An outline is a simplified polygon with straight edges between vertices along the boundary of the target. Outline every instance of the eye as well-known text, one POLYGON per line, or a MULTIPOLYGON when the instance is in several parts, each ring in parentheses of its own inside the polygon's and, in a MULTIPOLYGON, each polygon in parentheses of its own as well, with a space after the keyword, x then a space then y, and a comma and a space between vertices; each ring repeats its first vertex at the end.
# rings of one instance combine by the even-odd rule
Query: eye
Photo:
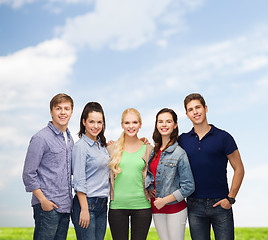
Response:
POLYGON ((98 124, 103 124, 103 122, 102 121, 98 121, 98 124))
POLYGON ((134 121, 133 124, 138 124, 138 121, 134 121))

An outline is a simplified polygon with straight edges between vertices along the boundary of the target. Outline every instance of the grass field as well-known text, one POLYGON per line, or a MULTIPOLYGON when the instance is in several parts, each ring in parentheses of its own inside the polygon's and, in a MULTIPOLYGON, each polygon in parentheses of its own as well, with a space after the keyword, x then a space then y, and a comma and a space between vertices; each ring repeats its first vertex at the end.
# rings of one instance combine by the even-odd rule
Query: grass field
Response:
MULTIPOLYGON (((236 228, 235 231, 235 239, 238 240, 268 240, 268 228, 236 228)), ((32 238, 33 232, 33 228, 0 228, 0 240, 31 240, 32 238)), ((159 240, 159 238, 156 232, 155 228, 150 228, 150 230, 147 239, 150 240, 159 240)), ((74 228, 70 228, 68 234, 67 240, 76 240, 74 228)), ((112 240, 111 234, 109 229, 107 229, 105 240, 112 240)), ((191 238, 190 237, 189 230, 187 227, 185 236, 185 240, 190 240, 191 238)), ((214 239, 213 235, 211 239, 214 239)))

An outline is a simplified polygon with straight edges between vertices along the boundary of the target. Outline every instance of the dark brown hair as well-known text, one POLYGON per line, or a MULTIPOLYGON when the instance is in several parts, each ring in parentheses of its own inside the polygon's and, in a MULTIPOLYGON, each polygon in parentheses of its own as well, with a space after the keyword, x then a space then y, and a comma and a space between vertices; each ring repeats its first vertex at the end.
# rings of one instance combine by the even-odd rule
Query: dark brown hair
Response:
POLYGON ((103 125, 102 130, 98 135, 101 141, 101 146, 107 147, 106 139, 104 135, 106 125, 105 120, 104 112, 102 107, 99 103, 95 102, 88 102, 85 106, 82 112, 80 120, 80 130, 78 134, 78 135, 80 139, 85 132, 85 127, 83 123, 83 120, 86 121, 88 117, 88 114, 92 112, 98 112, 102 114, 103 118, 103 125))
POLYGON ((72 111, 74 106, 73 100, 69 95, 62 93, 60 93, 56 95, 51 99, 50 104, 50 109, 52 112, 53 107, 62 102, 70 102, 71 104, 72 111))
MULTIPOLYGON (((177 123, 178 117, 177 119, 177 115, 172 109, 164 108, 157 113, 155 123, 155 127, 153 135, 153 139, 155 144, 154 151, 155 156, 157 156, 157 154, 162 145, 162 137, 157 128, 157 126, 158 116, 163 113, 170 113, 172 116, 174 123, 177 123)), ((178 125, 173 131, 170 136, 170 140, 165 149, 169 147, 170 145, 174 144, 175 141, 177 141, 178 135, 179 134, 178 125)))
POLYGON ((190 101, 195 100, 199 100, 203 107, 205 108, 206 104, 204 99, 202 95, 198 93, 192 93, 185 97, 184 102, 184 106, 187 113, 187 105, 190 101))

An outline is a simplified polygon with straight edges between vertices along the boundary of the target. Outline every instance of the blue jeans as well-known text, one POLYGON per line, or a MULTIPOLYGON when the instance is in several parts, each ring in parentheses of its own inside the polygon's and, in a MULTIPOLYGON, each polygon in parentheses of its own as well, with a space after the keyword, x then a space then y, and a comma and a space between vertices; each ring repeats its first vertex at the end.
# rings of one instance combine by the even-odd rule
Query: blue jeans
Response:
POLYGON ((36 240, 64 240, 67 238, 68 228, 69 228, 70 214, 68 213, 60 213, 58 212, 54 209, 50 211, 45 211, 41 208, 41 204, 37 204, 33 206, 35 224, 34 235, 33 239, 36 240))
POLYGON ((187 200, 188 216, 191 236, 192 240, 211 240, 210 236, 211 226, 212 226, 216 240, 234 240, 234 224, 232 208, 230 209, 225 209, 220 206, 214 207, 212 206, 221 199, 202 199, 188 198, 187 200))
POLYGON ((107 220, 107 203, 108 199, 106 198, 91 197, 87 197, 88 206, 90 215, 90 223, 88 227, 89 228, 83 228, 79 225, 79 221, 81 209, 78 197, 75 195, 73 202, 73 210, 71 215, 73 224, 74 224, 77 240, 103 240, 106 232, 107 220))

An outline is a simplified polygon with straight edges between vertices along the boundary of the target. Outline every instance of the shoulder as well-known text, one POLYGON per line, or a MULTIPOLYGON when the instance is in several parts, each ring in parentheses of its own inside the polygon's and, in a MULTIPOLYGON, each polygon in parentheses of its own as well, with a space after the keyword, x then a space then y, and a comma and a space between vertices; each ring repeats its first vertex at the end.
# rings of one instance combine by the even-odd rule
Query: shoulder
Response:
POLYGON ((146 152, 147 150, 150 154, 152 152, 153 148, 154 147, 150 144, 149 144, 147 145, 146 146, 146 152))
POLYGON ((113 153, 115 147, 115 143, 113 143, 105 148, 107 149, 107 150, 110 155, 113 153))
POLYGON ((52 134, 51 130, 47 127, 44 127, 44 128, 40 130, 31 137, 31 142, 35 142, 37 141, 41 143, 41 142, 45 142, 48 137, 52 134))
POLYGON ((80 148, 84 146, 85 145, 85 141, 81 138, 79 138, 74 144, 74 148, 80 148))
POLYGON ((225 139, 227 138, 228 139, 233 138, 231 134, 225 130, 218 128, 213 125, 211 125, 213 129, 213 131, 215 134, 216 135, 221 137, 225 139))
POLYGON ((143 154, 143 158, 147 161, 148 161, 151 155, 153 148, 154 147, 150 144, 146 145, 144 146, 146 146, 144 156, 143 154))
POLYGON ((186 154, 185 150, 180 146, 179 145, 177 142, 175 143, 171 146, 169 147, 173 147, 172 155, 173 154, 175 154, 179 157, 185 154, 186 154))
POLYGON ((192 130, 190 131, 189 132, 180 134, 180 136, 178 138, 178 142, 180 143, 186 141, 187 141, 187 138, 188 140, 191 136, 192 132, 192 130))

